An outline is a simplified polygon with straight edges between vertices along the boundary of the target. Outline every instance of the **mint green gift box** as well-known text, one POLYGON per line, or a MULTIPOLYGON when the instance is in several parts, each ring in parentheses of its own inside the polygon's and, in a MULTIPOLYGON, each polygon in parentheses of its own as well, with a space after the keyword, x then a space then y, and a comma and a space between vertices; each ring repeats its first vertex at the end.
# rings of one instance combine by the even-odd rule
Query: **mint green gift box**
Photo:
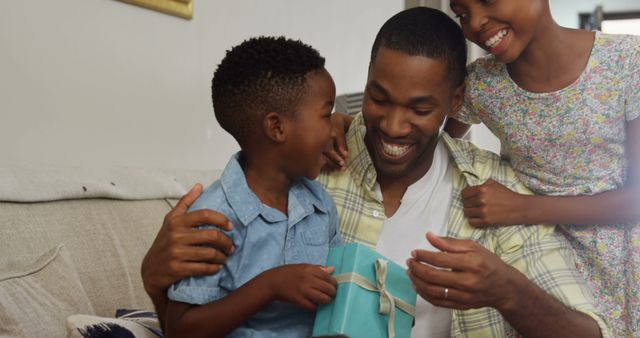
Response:
POLYGON ((338 281, 337 294, 330 304, 320 306, 317 311, 313 331, 313 337, 334 336, 345 336, 353 338, 381 338, 385 337, 409 338, 413 324, 416 299, 416 293, 413 288, 404 268, 389 260, 373 250, 361 244, 353 243, 330 249, 326 265, 336 267, 333 275, 338 281))

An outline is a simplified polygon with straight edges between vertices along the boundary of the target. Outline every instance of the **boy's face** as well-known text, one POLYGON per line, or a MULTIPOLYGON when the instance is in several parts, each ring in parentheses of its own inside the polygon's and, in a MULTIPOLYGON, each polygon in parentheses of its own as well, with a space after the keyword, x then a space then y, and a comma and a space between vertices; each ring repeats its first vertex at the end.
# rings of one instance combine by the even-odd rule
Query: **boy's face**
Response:
POLYGON ((318 176, 325 161, 323 153, 331 144, 332 131, 330 119, 335 99, 335 85, 329 73, 325 69, 308 74, 306 83, 307 89, 296 106, 294 115, 290 120, 292 126, 290 136, 287 140, 290 154, 289 162, 292 168, 292 174, 297 177, 305 177, 313 179, 318 176))
POLYGON ((396 51, 381 47, 369 69, 368 82, 366 86, 363 105, 363 115, 367 129, 365 139, 365 143, 380 177, 404 177, 410 180, 417 180, 428 171, 440 131, 448 115, 454 113, 460 108, 464 92, 464 86, 453 88, 446 61, 419 56, 412 56, 396 51))

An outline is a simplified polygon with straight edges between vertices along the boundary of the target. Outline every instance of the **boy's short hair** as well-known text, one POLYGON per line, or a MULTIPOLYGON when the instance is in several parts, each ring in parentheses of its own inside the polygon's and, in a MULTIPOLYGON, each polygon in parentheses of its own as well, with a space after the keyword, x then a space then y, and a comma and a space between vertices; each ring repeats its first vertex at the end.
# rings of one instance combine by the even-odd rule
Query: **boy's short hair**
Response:
POLYGON ((452 80, 456 87, 464 83, 466 72, 466 63, 467 53, 466 42, 463 32, 457 23, 442 11, 426 7, 415 7, 401 12, 390 18, 381 28, 377 35, 372 48, 370 62, 373 63, 377 55, 378 50, 382 47, 401 52, 413 56, 422 56, 435 59, 442 59, 447 62, 452 80))
POLYGON ((286 114, 292 114, 298 101, 307 90, 306 75, 312 72, 324 69, 325 60, 314 48, 299 41, 280 37, 266 37, 262 36, 246 40, 229 50, 215 71, 212 81, 212 97, 214 112, 218 123, 235 138, 241 147, 245 146, 249 136, 266 112, 275 112, 286 114))

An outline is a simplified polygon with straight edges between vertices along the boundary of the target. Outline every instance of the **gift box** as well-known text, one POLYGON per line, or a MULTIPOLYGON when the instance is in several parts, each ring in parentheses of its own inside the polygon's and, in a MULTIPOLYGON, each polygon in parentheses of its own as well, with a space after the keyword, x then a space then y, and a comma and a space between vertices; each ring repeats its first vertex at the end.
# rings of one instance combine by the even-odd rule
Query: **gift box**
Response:
POLYGON ((326 265, 336 267, 333 275, 338 281, 337 294, 330 304, 320 306, 317 311, 313 331, 313 337, 344 336, 355 338, 365 337, 370 338, 384 337, 409 338, 414 320, 414 311, 416 299, 416 293, 413 288, 404 268, 395 263, 390 261, 375 251, 361 244, 353 243, 347 245, 330 249, 326 265))

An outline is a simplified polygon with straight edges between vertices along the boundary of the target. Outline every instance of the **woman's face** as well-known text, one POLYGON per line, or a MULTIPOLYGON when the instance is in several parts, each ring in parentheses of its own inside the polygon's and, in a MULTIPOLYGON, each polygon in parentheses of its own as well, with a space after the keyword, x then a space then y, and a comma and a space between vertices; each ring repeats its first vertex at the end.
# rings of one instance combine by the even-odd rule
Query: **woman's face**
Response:
POLYGON ((459 19, 465 37, 490 53, 496 56, 501 62, 510 63, 518 59, 534 39, 539 26, 540 19, 548 14, 548 4, 542 0, 488 0, 484 1, 474 0, 450 0, 450 7, 459 19))

